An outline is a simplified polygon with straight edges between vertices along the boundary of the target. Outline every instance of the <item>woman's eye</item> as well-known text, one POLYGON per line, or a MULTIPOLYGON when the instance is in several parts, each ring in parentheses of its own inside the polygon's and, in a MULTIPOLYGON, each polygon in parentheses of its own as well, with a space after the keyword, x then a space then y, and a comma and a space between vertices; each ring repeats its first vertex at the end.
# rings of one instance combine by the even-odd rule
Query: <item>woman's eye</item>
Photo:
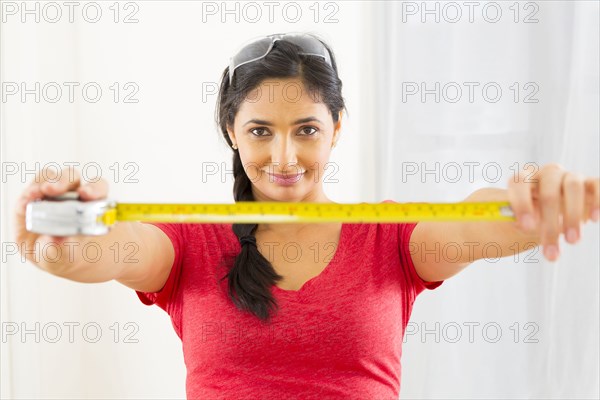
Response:
POLYGON ((303 131, 306 135, 307 136, 312 136, 318 132, 318 128, 317 130, 316 128, 307 126, 302 128, 302 133, 303 131), (312 133, 307 133, 307 129, 309 130, 311 129, 315 131, 312 133))
POLYGON ((266 136, 262 134, 256 134, 253 132, 257 131, 261 131, 262 132, 266 130, 263 128, 253 128, 255 129, 251 129, 250 132, 256 136, 266 136))

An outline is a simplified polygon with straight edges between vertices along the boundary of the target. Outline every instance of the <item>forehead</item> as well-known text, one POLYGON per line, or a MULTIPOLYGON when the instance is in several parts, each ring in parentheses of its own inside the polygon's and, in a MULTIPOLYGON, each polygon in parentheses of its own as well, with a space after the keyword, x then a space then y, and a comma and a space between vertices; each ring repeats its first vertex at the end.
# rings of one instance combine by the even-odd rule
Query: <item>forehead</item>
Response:
POLYGON ((237 118, 254 117, 258 115, 274 119, 279 119, 283 120, 292 118, 296 119, 300 114, 306 114, 306 116, 319 114, 322 118, 329 113, 327 106, 318 100, 318 94, 310 94, 300 80, 296 79, 267 79, 254 89, 249 92, 240 106, 238 113, 237 118))

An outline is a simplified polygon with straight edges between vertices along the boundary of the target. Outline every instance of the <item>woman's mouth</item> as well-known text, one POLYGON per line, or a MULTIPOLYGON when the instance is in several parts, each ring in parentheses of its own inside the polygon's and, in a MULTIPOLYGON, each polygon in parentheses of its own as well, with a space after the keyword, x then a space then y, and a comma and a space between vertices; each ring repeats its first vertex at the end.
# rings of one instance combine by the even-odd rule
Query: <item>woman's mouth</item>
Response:
POLYGON ((277 184, 285 186, 289 186, 294 184, 299 181, 305 172, 300 173, 288 174, 279 174, 267 172, 269 176, 269 182, 273 182, 277 184))

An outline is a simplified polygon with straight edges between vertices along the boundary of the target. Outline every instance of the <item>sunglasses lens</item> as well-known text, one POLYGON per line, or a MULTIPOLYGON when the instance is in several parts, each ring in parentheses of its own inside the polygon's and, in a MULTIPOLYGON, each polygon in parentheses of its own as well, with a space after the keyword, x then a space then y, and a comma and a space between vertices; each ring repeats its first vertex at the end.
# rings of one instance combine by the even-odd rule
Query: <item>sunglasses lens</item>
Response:
POLYGON ((322 43, 315 38, 308 36, 304 36, 294 35, 285 37, 285 40, 297 45, 301 48, 303 52, 307 53, 323 55, 324 51, 326 51, 322 43))
POLYGON ((272 42, 270 38, 262 38, 245 46, 233 57, 232 64, 235 69, 240 65, 253 60, 261 58, 265 56, 269 50, 272 42))

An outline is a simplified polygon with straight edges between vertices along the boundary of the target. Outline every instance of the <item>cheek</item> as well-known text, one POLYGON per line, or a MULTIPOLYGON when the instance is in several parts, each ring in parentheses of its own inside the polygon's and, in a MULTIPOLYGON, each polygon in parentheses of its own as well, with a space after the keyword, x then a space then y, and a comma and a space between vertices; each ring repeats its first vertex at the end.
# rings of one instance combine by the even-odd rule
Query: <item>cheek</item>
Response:
POLYGON ((246 150, 245 152, 240 151, 239 156, 240 154, 240 160, 242 164, 244 170, 247 176, 254 182, 260 178, 260 169, 261 165, 255 158, 252 154, 253 153, 246 150))
POLYGON ((261 163, 264 162, 264 157, 259 150, 254 148, 251 146, 244 146, 244 148, 239 151, 241 161, 246 168, 256 168, 256 166, 260 166, 261 163))
POLYGON ((260 143, 245 143, 243 149, 240 153, 241 159, 249 163, 253 162, 256 163, 261 163, 268 162, 268 158, 270 157, 270 149, 267 145, 260 143))
POLYGON ((329 170, 334 167, 331 161, 329 161, 330 152, 327 148, 319 152, 313 156, 310 160, 307 160, 308 165, 306 167, 310 169, 311 174, 321 177, 329 170))

